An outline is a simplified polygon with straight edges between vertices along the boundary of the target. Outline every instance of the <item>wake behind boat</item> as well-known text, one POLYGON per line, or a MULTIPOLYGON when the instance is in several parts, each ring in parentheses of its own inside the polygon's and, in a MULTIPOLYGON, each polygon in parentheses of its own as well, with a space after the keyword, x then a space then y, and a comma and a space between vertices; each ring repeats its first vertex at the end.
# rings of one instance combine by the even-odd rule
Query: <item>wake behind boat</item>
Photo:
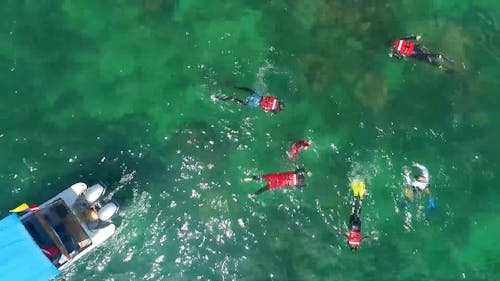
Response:
POLYGON ((38 280, 47 281, 58 275, 63 270, 111 237, 116 232, 116 227, 112 220, 119 210, 119 205, 112 200, 102 204, 101 200, 105 192, 104 184, 96 184, 89 187, 84 183, 78 183, 73 185, 39 206, 23 204, 10 212, 24 213, 20 216, 13 213, 0 221, 0 275, 2 281, 38 280))

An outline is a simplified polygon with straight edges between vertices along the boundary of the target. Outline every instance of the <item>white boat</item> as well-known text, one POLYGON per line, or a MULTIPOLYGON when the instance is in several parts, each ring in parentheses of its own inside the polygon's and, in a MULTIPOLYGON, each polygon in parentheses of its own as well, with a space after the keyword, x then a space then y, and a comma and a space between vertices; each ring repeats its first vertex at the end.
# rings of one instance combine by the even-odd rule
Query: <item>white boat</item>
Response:
POLYGON ((116 232, 116 227, 112 220, 119 210, 119 205, 115 201, 100 202, 106 190, 103 184, 96 184, 89 187, 84 183, 77 183, 68 188, 38 207, 27 208, 23 215, 11 214, 0 221, 0 275, 2 281, 18 281, 22 280, 37 281, 47 281, 58 275, 62 271, 111 237, 116 232))

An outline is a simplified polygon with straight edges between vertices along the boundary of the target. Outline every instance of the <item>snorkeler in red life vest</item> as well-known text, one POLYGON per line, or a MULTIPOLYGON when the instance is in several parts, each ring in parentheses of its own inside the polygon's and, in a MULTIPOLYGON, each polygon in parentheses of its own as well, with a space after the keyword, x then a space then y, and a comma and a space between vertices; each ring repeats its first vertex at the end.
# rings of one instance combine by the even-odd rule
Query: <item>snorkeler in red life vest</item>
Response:
POLYGON ((214 98, 219 101, 232 101, 239 104, 245 105, 252 108, 259 108, 267 112, 276 113, 284 109, 285 107, 284 103, 279 101, 276 97, 270 96, 262 96, 250 88, 237 86, 230 82, 226 83, 230 87, 250 93, 250 96, 245 100, 240 99, 235 97, 221 96, 215 96, 214 98))
POLYGON ((421 40, 422 36, 418 35, 416 36, 411 36, 399 39, 391 43, 391 53, 388 55, 391 57, 395 57, 401 59, 408 57, 414 58, 418 60, 426 62, 430 64, 446 71, 453 71, 453 61, 443 55, 439 53, 432 53, 423 46, 414 42, 421 40))
POLYGON ((360 218, 362 206, 362 202, 365 190, 365 185, 363 181, 356 180, 351 183, 351 187, 354 195, 354 199, 352 205, 352 210, 349 222, 349 231, 348 235, 345 235, 346 241, 349 247, 353 252, 357 250, 361 243, 363 239, 361 233, 361 218, 360 218))
POLYGON ((266 181, 267 185, 258 190, 253 194, 249 195, 249 198, 252 199, 256 196, 268 190, 285 187, 305 187, 305 176, 311 176, 312 174, 301 168, 294 171, 267 174, 262 176, 253 176, 242 179, 246 182, 251 181, 266 181))
POLYGON ((360 216, 362 204, 362 200, 357 197, 354 202, 353 205, 352 213, 350 217, 349 224, 349 233, 347 237, 346 235, 348 245, 349 247, 352 251, 356 251, 360 245, 362 240, 361 233, 361 221, 360 216))
POLYGON ((289 158, 293 160, 296 160, 297 158, 297 154, 298 154, 303 150, 305 149, 306 150, 311 146, 311 142, 303 140, 299 140, 292 145, 290 150, 287 153, 289 158))

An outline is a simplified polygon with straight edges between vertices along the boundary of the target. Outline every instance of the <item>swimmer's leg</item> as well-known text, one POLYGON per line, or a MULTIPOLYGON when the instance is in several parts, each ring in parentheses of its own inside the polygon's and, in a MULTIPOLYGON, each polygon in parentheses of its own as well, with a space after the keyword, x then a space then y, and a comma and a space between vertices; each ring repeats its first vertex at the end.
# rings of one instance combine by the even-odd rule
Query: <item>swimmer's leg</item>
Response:
POLYGON ((243 181, 247 182, 252 181, 263 181, 263 177, 262 176, 258 176, 254 175, 253 176, 244 178, 243 181))
POLYGON ((360 197, 356 197, 356 213, 358 217, 361 215, 362 205, 362 199, 360 197))
POLYGON ((349 222, 349 229, 361 230, 361 221, 359 216, 355 214, 351 214, 349 222))
POLYGON ((239 104, 246 105, 247 102, 243 100, 233 97, 219 96, 215 96, 215 100, 216 99, 219 101, 232 101, 239 104))
POLYGON ((359 196, 356 196, 354 199, 352 206, 352 214, 357 216, 359 217, 361 212, 362 206, 362 201, 359 196))
POLYGON ((405 198, 401 199, 397 205, 399 209, 405 211, 408 206, 409 200, 407 199, 403 199, 405 198))
POLYGON ((427 203, 427 210, 430 211, 434 210, 436 207, 436 205, 434 199, 431 194, 430 188, 428 187, 427 186, 424 190, 425 193, 428 194, 429 197, 427 203))
POLYGON ((442 54, 440 53, 433 53, 428 51, 425 47, 419 46, 415 49, 415 53, 414 57, 420 60, 424 61, 445 71, 453 71, 454 65, 454 61, 448 58, 442 54))
POLYGON ((267 186, 265 186, 255 192, 254 195, 258 195, 268 190, 269 190, 267 186))
POLYGON ((411 202, 413 202, 414 198, 414 193, 413 188, 408 188, 406 189, 405 190, 405 195, 407 199, 411 202))
POLYGON ((440 65, 438 61, 438 56, 440 56, 440 54, 435 54, 428 51, 425 47, 420 45, 416 45, 412 57, 418 60, 426 62, 434 66, 439 67, 440 65))
POLYGON ((454 72, 455 66, 455 62, 449 58, 440 53, 435 53, 437 54, 431 54, 428 56, 432 56, 437 66, 438 67, 446 72, 450 72, 448 73, 454 72))

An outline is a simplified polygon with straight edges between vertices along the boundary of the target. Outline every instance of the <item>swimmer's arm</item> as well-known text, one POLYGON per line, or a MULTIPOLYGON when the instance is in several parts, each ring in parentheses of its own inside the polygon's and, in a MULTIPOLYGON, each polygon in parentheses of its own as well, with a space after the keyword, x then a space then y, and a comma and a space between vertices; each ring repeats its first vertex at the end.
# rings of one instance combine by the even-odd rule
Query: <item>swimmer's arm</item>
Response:
POLYGON ((295 187, 299 188, 303 188, 307 186, 307 184, 306 183, 303 183, 299 184, 295 187))
POLYGON ((431 197, 432 197, 431 191, 429 186, 427 186, 424 190, 424 192, 428 194, 430 198, 431 197))
POLYGON ((300 141, 296 143, 295 144, 295 145, 298 151, 300 151, 305 148, 309 146, 308 145, 305 141, 300 141))
POLYGON ((417 40, 417 41, 421 39, 423 37, 420 35, 413 35, 411 36, 406 37, 404 38, 399 39, 401 40, 417 40))
POLYGON ((345 242, 347 243, 349 240, 349 235, 346 233, 342 233, 339 229, 339 234, 340 234, 344 241, 345 242))
POLYGON ((402 59, 403 57, 402 55, 396 52, 392 51, 389 55, 390 57, 394 57, 398 59, 402 59))
POLYGON ((426 177, 427 180, 429 180, 429 174, 428 170, 425 166, 418 163, 415 163, 415 166, 421 170, 423 176, 426 177))
POLYGON ((247 182, 252 181, 262 181, 265 179, 263 178, 265 177, 261 176, 254 175, 249 177, 243 178, 243 181, 247 182))
POLYGON ((297 168, 294 172, 295 174, 300 175, 305 175, 306 173, 306 172, 305 168, 297 168))
POLYGON ((412 186, 413 184, 413 182, 409 175, 405 174, 404 173, 404 177, 408 185, 412 186))

